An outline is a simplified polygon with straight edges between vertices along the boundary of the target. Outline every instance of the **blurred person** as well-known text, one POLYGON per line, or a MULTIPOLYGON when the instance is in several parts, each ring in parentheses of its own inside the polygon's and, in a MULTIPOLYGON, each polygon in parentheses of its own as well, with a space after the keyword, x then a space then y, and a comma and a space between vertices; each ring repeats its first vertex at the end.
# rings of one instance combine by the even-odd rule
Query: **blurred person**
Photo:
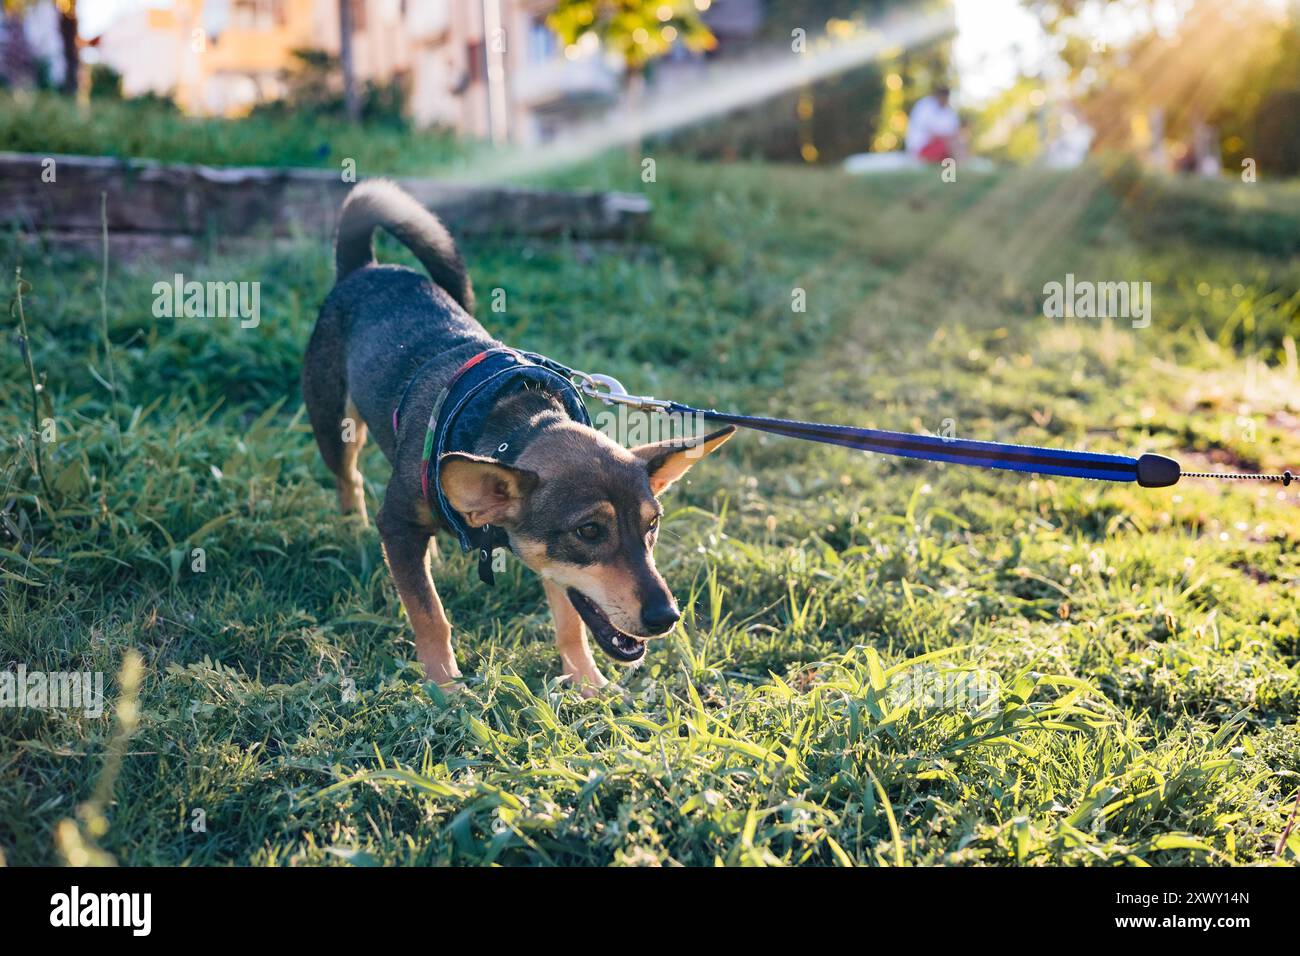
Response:
POLYGON ((932 93, 921 98, 913 107, 909 116, 905 142, 906 151, 911 156, 927 162, 936 163, 955 155, 960 146, 961 123, 957 113, 950 104, 950 89, 946 86, 937 86, 932 93))

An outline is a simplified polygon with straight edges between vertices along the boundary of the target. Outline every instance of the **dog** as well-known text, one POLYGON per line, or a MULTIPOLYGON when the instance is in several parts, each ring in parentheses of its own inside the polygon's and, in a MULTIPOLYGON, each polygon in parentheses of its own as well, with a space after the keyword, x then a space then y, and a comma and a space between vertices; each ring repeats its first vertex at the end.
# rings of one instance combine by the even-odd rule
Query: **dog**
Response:
POLYGON ((608 685, 593 657, 583 625, 611 659, 629 664, 644 656, 647 641, 672 631, 681 616, 673 596, 656 567, 653 552, 663 509, 657 498, 695 463, 730 439, 734 426, 693 438, 677 438, 627 449, 590 426, 572 385, 546 368, 548 360, 506 348, 475 321, 472 283, 456 245, 438 217, 390 181, 368 180, 354 187, 341 206, 335 246, 336 282, 321 308, 303 360, 302 390, 313 433, 325 464, 335 477, 341 510, 368 519, 358 458, 369 435, 393 467, 376 519, 383 553, 414 634, 415 654, 428 679, 453 690, 462 676, 452 647, 452 630, 430 574, 429 544, 440 529, 480 545, 480 575, 491 579, 486 563, 493 544, 504 544, 542 579, 565 676, 588 697, 608 685), (371 239, 377 227, 388 231, 413 253, 428 273, 376 262, 371 239), (481 407, 468 419, 470 400, 449 397, 477 375, 481 407), (483 379, 477 367, 504 367, 502 377, 483 379), (444 415, 459 416, 440 433, 444 415))

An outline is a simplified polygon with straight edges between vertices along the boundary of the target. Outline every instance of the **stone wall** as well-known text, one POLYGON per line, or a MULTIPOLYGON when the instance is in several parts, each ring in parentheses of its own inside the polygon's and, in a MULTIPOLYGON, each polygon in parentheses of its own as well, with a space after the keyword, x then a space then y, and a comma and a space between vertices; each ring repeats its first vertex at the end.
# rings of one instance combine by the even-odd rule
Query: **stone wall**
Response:
MULTIPOLYGON (((106 157, 58 156, 0 152, 0 226, 39 236, 57 244, 90 245, 99 243, 101 227, 101 194, 106 194, 111 249, 131 254, 161 251, 181 254, 206 247, 299 237, 331 241, 339 206, 352 184, 342 182, 337 171, 251 167, 221 168, 106 157), (53 181, 47 181, 52 160, 53 181)), ((626 240, 638 238, 648 224, 651 204, 639 194, 472 185, 414 178, 396 178, 401 185, 441 216, 456 236, 506 235, 626 240)))

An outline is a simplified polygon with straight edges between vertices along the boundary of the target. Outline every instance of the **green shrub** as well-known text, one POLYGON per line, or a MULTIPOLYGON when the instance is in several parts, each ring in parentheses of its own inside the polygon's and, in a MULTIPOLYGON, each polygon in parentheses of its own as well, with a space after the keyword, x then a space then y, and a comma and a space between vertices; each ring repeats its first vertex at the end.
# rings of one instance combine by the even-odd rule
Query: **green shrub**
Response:
MULTIPOLYGON (((341 68, 338 57, 325 51, 312 49, 293 50, 294 65, 282 74, 287 88, 285 97, 259 104, 252 111, 254 116, 279 119, 292 114, 341 119, 346 115, 345 103, 341 82, 341 68)), ((402 130, 407 128, 407 93, 401 78, 388 81, 367 80, 360 87, 362 122, 402 130)))
POLYGON ((0 91, 0 140, 5 149, 50 154, 75 154, 135 157, 223 166, 235 165, 337 167, 344 158, 355 159, 360 175, 392 174, 431 175, 467 158, 471 147, 442 130, 405 131, 382 119, 353 124, 328 112, 269 111, 241 119, 185 116, 159 96, 124 100, 96 99, 88 108, 54 92, 0 91))
POLYGON ((89 76, 89 96, 95 100, 123 100, 122 77, 120 73, 106 64, 94 64, 90 67, 89 76))

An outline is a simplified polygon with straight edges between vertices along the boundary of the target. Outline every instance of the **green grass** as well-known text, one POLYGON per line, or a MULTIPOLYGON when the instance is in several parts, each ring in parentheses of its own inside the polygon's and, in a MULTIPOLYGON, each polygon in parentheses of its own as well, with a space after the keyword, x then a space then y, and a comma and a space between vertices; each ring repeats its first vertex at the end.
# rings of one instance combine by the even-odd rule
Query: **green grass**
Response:
POLYGON ((0 142, 5 150, 49 155, 74 154, 138 158, 219 166, 324 167, 338 169, 346 158, 355 161, 357 175, 430 175, 467 161, 474 149, 444 131, 410 132, 382 123, 350 124, 343 120, 302 111, 273 116, 254 116, 238 120, 188 116, 151 102, 97 100, 85 106, 57 93, 0 90, 0 142))
MULTIPOLYGON (((422 682, 374 530, 341 518, 304 420, 295 381, 302 347, 331 275, 327 249, 306 247, 186 267, 189 277, 261 280, 263 322, 152 318, 150 286, 176 264, 112 269, 107 308, 120 401, 111 408, 99 331, 98 264, 30 249, 23 254, 32 352, 59 440, 43 447, 48 494, 33 471, 27 374, 13 337, 2 356, 0 640, 8 666, 107 672, 111 705, 132 697, 115 678, 134 649, 144 662, 136 724, 28 709, 0 713, 0 846, 12 864, 96 859, 97 848, 128 864, 1148 864, 1297 862, 1300 834, 1273 857, 1299 783, 1300 495, 1295 487, 1192 484, 1159 491, 910 463, 744 433, 670 494, 659 563, 686 611, 682 626, 620 680, 626 693, 588 702, 562 684, 540 585, 514 561, 489 592, 447 544, 435 576, 453 621, 466 690, 450 701, 422 682), (898 705, 897 684, 927 664, 952 679, 965 670, 1001 690, 980 708, 898 705), (206 549, 207 572, 191 571, 191 548, 206 549)), ((691 164, 661 156, 655 185, 615 160, 573 173, 571 182, 650 190, 656 232, 640 248, 515 240, 467 247, 481 302, 506 289, 507 311, 483 318, 505 340, 618 376, 633 389, 707 405, 935 432, 950 418, 960 436, 1179 456, 1185 465, 1300 466, 1300 377, 1295 356, 1300 265, 1282 249, 1238 238, 1300 225, 1300 197, 1293 186, 1135 186, 1091 172, 856 180, 821 171, 691 164), (1041 286, 1069 271, 1084 279, 1152 281, 1156 298, 1152 327, 1041 317, 1041 286), (1149 221, 1151 189, 1180 210, 1176 229, 1149 221), (790 311, 792 288, 807 290, 807 312, 790 311)), ((373 501, 381 497, 387 469, 373 448, 364 462, 373 501)))

